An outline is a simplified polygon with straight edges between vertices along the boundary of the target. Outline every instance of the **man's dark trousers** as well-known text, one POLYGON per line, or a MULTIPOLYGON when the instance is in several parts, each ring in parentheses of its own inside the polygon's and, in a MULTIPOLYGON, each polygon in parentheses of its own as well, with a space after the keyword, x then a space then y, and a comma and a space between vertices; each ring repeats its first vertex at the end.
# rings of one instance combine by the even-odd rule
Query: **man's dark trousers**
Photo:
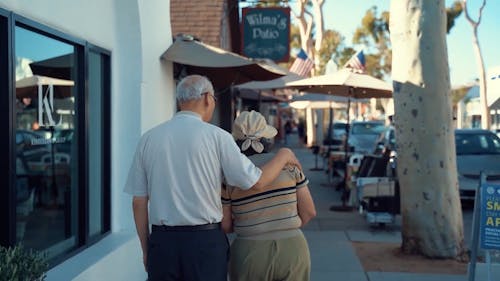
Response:
POLYGON ((160 230, 154 227, 149 239, 148 252, 148 281, 155 281, 227 281, 227 268, 229 245, 226 236, 220 228, 205 230, 196 230, 192 231, 188 230, 160 230))

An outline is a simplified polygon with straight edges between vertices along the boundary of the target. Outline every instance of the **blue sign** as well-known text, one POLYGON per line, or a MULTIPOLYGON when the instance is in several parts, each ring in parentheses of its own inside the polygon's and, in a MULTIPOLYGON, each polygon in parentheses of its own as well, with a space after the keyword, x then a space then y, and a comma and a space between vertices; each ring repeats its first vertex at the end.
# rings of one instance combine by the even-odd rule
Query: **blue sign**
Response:
POLYGON ((289 58, 290 24, 290 8, 244 8, 242 11, 242 54, 251 58, 265 58, 280 62, 286 62, 289 58))
POLYGON ((486 249, 500 249, 500 185, 494 185, 485 183, 481 187, 481 208, 480 231, 481 248, 486 249))

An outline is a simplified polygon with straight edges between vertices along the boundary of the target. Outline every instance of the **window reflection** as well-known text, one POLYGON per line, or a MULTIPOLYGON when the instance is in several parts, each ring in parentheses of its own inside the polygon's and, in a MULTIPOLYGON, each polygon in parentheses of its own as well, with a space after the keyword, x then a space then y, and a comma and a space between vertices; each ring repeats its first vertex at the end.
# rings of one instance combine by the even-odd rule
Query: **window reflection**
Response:
POLYGON ((16 153, 17 229, 16 234, 17 242, 21 242, 27 247, 45 251, 51 258, 76 246, 77 218, 76 166, 77 160, 75 130, 75 92, 76 64, 74 60, 75 47, 65 43, 17 26, 15 30, 16 78, 16 107, 16 153))

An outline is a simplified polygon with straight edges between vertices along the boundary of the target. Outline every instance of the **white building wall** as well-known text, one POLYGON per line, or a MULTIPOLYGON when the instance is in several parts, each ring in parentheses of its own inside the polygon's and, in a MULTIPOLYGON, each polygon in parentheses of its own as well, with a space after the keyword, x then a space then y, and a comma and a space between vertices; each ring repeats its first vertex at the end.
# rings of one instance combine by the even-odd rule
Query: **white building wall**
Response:
POLYGON ((160 62, 159 57, 171 43, 169 0, 81 0, 77 1, 55 0, 33 1, 9 0, 0 0, 0 7, 70 35, 111 51, 112 93, 111 123, 112 138, 112 231, 129 230, 133 229, 133 224, 129 196, 125 195, 122 191, 135 148, 141 134, 155 125, 171 117, 175 109, 174 84, 172 77, 172 67, 170 63, 160 62))
POLYGON ((500 109, 500 65, 498 66, 492 67, 488 69, 487 74, 487 85, 488 105, 491 107, 495 109, 500 109))
POLYGON ((497 65, 488 69, 487 76, 487 96, 488 106, 490 107, 491 119, 491 129, 500 130, 500 65, 497 65))
MULTIPOLYGON (((112 134, 111 187, 112 233, 124 232, 133 233, 134 229, 131 207, 131 198, 122 191, 137 143, 142 133, 172 116, 175 111, 174 83, 171 63, 161 62, 159 58, 172 42, 170 24, 170 0, 48 0, 40 1, 0 0, 0 7, 70 35, 111 51, 111 103, 111 128, 112 134)), ((106 272, 100 272, 104 268, 98 265, 100 259, 93 254, 93 261, 80 262, 78 257, 106 242, 104 241, 79 254, 49 272, 49 280, 57 280, 61 276, 73 276, 85 266, 87 275, 107 277, 106 272)), ((135 257, 138 253, 138 243, 123 243, 135 257)), ((130 239, 115 239, 109 237, 105 239, 115 246, 100 246, 106 249, 117 249, 118 241, 130 239)), ((141 266, 142 256, 129 259, 135 267, 141 266)), ((102 255, 107 255, 106 262, 113 264, 112 253, 101 252, 102 255)), ((119 267, 113 266, 108 269, 112 271, 119 267)), ((128 268, 122 264, 119 268, 128 268)))
POLYGON ((110 22, 100 22, 104 25, 112 24, 116 39, 113 43, 111 68, 112 74, 112 102, 111 115, 112 142, 111 147, 112 151, 111 170, 112 176, 111 201, 111 227, 113 232, 133 229, 132 215, 130 197, 122 192, 134 151, 142 132, 141 123, 143 113, 151 114, 147 111, 141 112, 141 100, 142 62, 141 30, 137 0, 113 0, 110 22))

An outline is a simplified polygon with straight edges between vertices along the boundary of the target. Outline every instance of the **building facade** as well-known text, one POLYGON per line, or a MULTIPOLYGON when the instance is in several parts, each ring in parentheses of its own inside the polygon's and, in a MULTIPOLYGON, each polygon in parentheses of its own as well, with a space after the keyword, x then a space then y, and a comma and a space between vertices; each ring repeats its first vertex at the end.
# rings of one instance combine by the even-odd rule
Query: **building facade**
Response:
MULTIPOLYGON (((479 85, 473 85, 468 91, 464 98, 457 103, 457 128, 481 128, 481 115, 480 92, 479 85)), ((487 102, 490 112, 491 124, 491 129, 496 131, 500 130, 500 66, 495 66, 488 69, 486 74, 487 102)))
POLYGON ((40 1, 0 0, 0 126, 3 132, 0 141, 0 184, 4 193, 0 203, 2 221, 7 227, 0 231, 0 244, 6 246, 22 243, 27 247, 46 252, 51 264, 48 280, 98 280, 103 278, 126 281, 109 265, 126 258, 135 267, 121 273, 133 280, 144 277, 139 246, 135 235, 131 207, 131 198, 122 191, 136 145, 142 133, 171 117, 175 111, 174 83, 171 64, 160 61, 159 57, 172 42, 169 13, 170 3, 164 0, 96 0, 74 1, 52 0, 40 1), (123 256, 123 251, 133 254, 123 256))

